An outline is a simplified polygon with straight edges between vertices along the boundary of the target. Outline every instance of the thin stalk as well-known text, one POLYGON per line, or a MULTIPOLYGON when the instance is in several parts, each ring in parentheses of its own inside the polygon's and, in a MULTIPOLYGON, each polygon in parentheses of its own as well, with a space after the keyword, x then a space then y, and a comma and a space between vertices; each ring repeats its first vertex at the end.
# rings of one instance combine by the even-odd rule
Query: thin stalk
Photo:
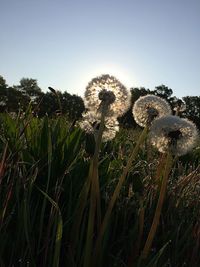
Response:
POLYGON ((62 215, 59 207, 57 203, 45 192, 35 185, 35 186, 38 190, 40 192, 44 195, 45 199, 47 199, 52 205, 56 210, 58 214, 57 220, 56 233, 54 248, 53 262, 52 265, 54 267, 59 267, 59 263, 60 257, 61 246, 63 230, 63 224, 62 215))
POLYGON ((2 209, 3 208, 0 215, 0 229, 2 228, 4 217, 6 213, 9 203, 9 201, 11 198, 13 193, 14 181, 11 181, 11 183, 7 189, 7 192, 4 202, 2 209))
POLYGON ((146 259, 147 258, 152 245, 153 240, 155 236, 156 232, 158 226, 161 213, 164 201, 165 195, 166 195, 167 185, 169 174, 171 170, 172 166, 172 157, 170 151, 167 155, 165 167, 162 181, 159 198, 157 204, 156 210, 154 216, 150 231, 147 238, 142 254, 142 259, 146 259))
POLYGON ((142 239, 144 228, 144 224, 145 210, 142 197, 140 199, 140 207, 138 217, 139 215, 138 228, 138 236, 136 242, 136 243, 133 248, 133 250, 130 256, 128 263, 128 267, 130 267, 134 266, 134 263, 139 254, 140 247, 141 245, 142 239))
MULTIPOLYGON (((75 248, 79 238, 79 232, 82 219, 84 211, 87 201, 87 199, 89 192, 91 184, 91 180, 89 179, 88 178, 85 182, 79 195, 79 198, 78 205, 77 205, 74 217, 74 223, 72 227, 71 234, 71 244, 72 246, 71 249, 73 253, 75 250, 75 248)), ((90 175, 92 165, 90 165, 89 176, 90 177, 93 175, 90 175)))
POLYGON ((62 107, 59 94, 58 93, 54 88, 50 87, 47 88, 55 95, 57 99, 60 112, 62 115, 62 107))
MULTIPOLYGON (((46 188, 46 193, 48 193, 49 187, 51 176, 51 172, 52 164, 51 166, 52 156, 52 142, 50 130, 47 127, 48 135, 48 155, 48 172, 46 188)), ((44 197, 43 202, 41 209, 41 214, 39 226, 39 231, 38 248, 38 254, 39 252, 39 251, 42 239, 42 233, 44 225, 44 221, 45 213, 47 202, 46 197, 45 199, 44 197)))
POLYGON ((85 252, 84 263, 84 267, 89 267, 91 262, 92 247, 94 230, 95 213, 97 212, 97 221, 99 221, 98 225, 100 225, 101 217, 100 196, 99 181, 98 172, 99 152, 102 139, 103 130, 104 130, 105 117, 107 110, 108 105, 104 105, 102 109, 101 120, 99 129, 98 134, 96 140, 95 150, 94 155, 91 161, 92 168, 91 177, 91 186, 90 205, 88 223, 86 242, 85 252))
POLYGON ((155 177, 155 182, 161 184, 161 178, 163 177, 161 177, 166 161, 166 154, 161 154, 159 162, 157 166, 155 177))
POLYGON ((30 197, 29 197, 27 192, 25 192, 25 197, 23 201, 23 217, 24 229, 27 245, 27 249, 28 247, 31 259, 31 262, 33 266, 36 266, 33 254, 32 247, 34 247, 33 244, 33 242, 31 242, 31 237, 30 233, 31 231, 30 226, 31 228, 30 221, 30 212, 29 207, 30 197))
POLYGON ((148 129, 146 126, 141 134, 137 143, 136 144, 136 145, 130 156, 126 166, 123 171, 122 175, 120 177, 117 185, 110 201, 103 220, 100 230, 99 235, 97 239, 94 254, 94 262, 98 262, 98 257, 101 247, 101 245, 103 238, 105 232, 112 212, 112 210, 119 194, 122 186, 129 171, 132 165, 133 160, 135 159, 138 153, 140 147, 143 143, 147 135, 148 129))
POLYGON ((8 143, 6 143, 3 153, 2 159, 0 163, 0 186, 2 182, 2 180, 4 176, 6 165, 6 158, 8 147, 8 143))

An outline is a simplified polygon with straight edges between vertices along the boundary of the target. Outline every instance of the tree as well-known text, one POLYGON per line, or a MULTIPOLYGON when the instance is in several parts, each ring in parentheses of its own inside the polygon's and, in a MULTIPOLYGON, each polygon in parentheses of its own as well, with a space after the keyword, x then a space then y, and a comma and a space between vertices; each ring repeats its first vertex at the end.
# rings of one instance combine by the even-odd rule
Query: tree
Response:
POLYGON ((62 95, 62 103, 63 113, 65 113, 71 121, 72 120, 80 119, 84 110, 85 110, 84 102, 83 102, 82 98, 76 95, 71 95, 65 91, 62 95))
POLYGON ((160 85, 154 88, 156 89, 150 92, 157 96, 164 98, 171 106, 172 110, 175 115, 177 108, 177 107, 183 104, 183 101, 175 96, 171 96, 173 95, 173 90, 164 85, 160 85))
POLYGON ((50 92, 46 92, 46 93, 42 95, 41 100, 38 106, 37 113, 38 116, 41 117, 42 117, 46 115, 51 116, 55 115, 59 109, 59 105, 56 97, 54 93, 50 92))
POLYGON ((6 91, 7 91, 7 87, 8 87, 6 83, 6 81, 1 75, 0 78, 0 112, 4 112, 6 108, 7 103, 8 101, 6 91))
POLYGON ((8 87, 6 91, 7 98, 6 109, 7 112, 14 112, 16 113, 20 110, 18 109, 25 110, 27 106, 27 105, 24 100, 23 96, 21 92, 16 90, 16 89, 12 87, 8 87))
POLYGON ((26 96, 32 97, 37 96, 41 94, 41 90, 38 85, 36 79, 28 78, 23 78, 20 80, 20 84, 16 86, 14 86, 17 90, 21 91, 23 95, 28 95, 26 96))
POLYGON ((5 79, 1 76, 0 77, 0 112, 15 112, 17 113, 19 109, 22 102, 22 97, 23 99, 22 93, 17 91, 14 87, 9 87, 6 83, 5 79))
POLYGON ((164 85, 160 85, 154 88, 156 89, 152 91, 153 94, 161 97, 165 99, 170 102, 170 99, 173 93, 173 90, 164 85))
POLYGON ((34 109, 35 109, 41 100, 43 94, 37 83, 37 81, 36 79, 28 78, 23 78, 20 80, 20 84, 16 86, 14 86, 14 88, 22 93, 23 103, 24 101, 27 105, 30 100, 33 108, 34 109))
POLYGON ((185 100, 186 105, 186 109, 184 113, 183 114, 185 117, 191 120, 195 123, 199 130, 200 130, 200 97, 198 96, 185 96, 187 97, 183 97, 184 102, 185 100))

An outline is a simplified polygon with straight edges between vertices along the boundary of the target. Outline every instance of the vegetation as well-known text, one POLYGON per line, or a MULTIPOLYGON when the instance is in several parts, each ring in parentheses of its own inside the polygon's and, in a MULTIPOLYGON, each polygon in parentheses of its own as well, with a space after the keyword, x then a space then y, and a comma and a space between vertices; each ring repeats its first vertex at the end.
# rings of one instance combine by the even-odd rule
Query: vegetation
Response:
POLYGON ((0 112, 9 112, 17 113, 20 111, 25 111, 29 103, 31 102, 32 109, 36 117, 44 117, 45 115, 52 116, 59 113, 63 113, 67 116, 69 120, 72 120, 80 118, 82 113, 84 110, 84 105, 83 101, 80 96, 72 95, 66 92, 62 93, 59 91, 57 91, 50 87, 50 91, 45 93, 41 90, 37 84, 37 80, 33 79, 26 78, 22 78, 19 85, 11 87, 7 85, 5 79, 0 75, 0 112), (62 110, 60 109, 62 105, 62 110))
MULTIPOLYGON (((22 78, 18 84, 20 85, 8 86, 4 78, 0 75, 0 112, 11 112, 18 113, 19 110, 24 112, 27 108, 27 105, 31 102, 32 109, 35 115, 36 116, 41 118, 47 115, 51 117, 62 112, 70 121, 80 119, 84 110, 85 110, 82 98, 76 95, 72 95, 67 92, 63 92, 53 89, 45 93, 38 87, 37 80, 29 78, 22 78)), ((132 115, 132 107, 135 101, 141 96, 152 94, 162 97, 168 101, 174 110, 179 105, 186 104, 186 108, 182 115, 187 118, 191 119, 197 126, 200 130, 200 96, 185 96, 182 100, 173 95, 173 90, 164 85, 160 85, 151 90, 144 88, 131 88, 132 100, 132 104, 130 108, 119 120, 122 126, 128 128, 136 128, 136 123, 132 115)))
MULTIPOLYGON (((200 257, 199 253, 200 245, 200 201, 199 197, 200 183, 200 144, 190 153, 179 158, 173 157, 173 166, 169 169, 168 185, 156 234, 147 257, 143 257, 144 248, 152 223, 164 174, 166 155, 158 152, 150 146, 144 130, 141 136, 141 128, 135 126, 135 121, 129 117, 130 109, 120 120, 122 125, 128 126, 120 129, 113 141, 100 144, 97 163, 95 159, 96 146, 92 136, 83 132, 73 121, 79 119, 83 110, 76 110, 72 100, 82 103, 80 98, 76 96, 71 96, 66 92, 62 94, 53 90, 45 94, 37 87, 36 81, 32 79, 33 90, 28 90, 27 83, 20 82, 20 87, 8 87, 2 77, 0 83, 1 105, 0 126, 0 238, 0 266, 4 267, 19 266, 52 266, 89 267, 93 266, 128 267, 154 267, 181 266, 196 267, 200 266, 200 257), (106 222, 105 232, 102 231, 102 224, 109 209, 114 194, 117 196, 106 222), (121 179, 125 178, 117 195, 116 189, 121 179), (124 169, 130 163, 130 157, 132 161, 123 178, 124 169)), ((185 97, 186 104, 193 103, 190 109, 185 111, 184 116, 194 116, 199 119, 199 97, 185 97), (196 114, 192 111, 196 104, 196 114)), ((134 88, 132 92, 133 103, 141 95, 145 95, 148 90, 134 88)), ((172 93, 170 88, 165 98, 173 105, 176 99, 171 97, 172 93)), ((167 90, 163 85, 155 90, 154 94, 160 95, 167 90)))

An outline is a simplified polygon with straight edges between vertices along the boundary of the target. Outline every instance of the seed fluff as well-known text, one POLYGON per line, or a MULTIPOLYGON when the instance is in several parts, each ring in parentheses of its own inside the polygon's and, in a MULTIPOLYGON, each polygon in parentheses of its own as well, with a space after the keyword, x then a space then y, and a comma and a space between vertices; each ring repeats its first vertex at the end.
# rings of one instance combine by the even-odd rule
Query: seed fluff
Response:
MULTIPOLYGON (((79 121, 79 125, 86 133, 90 134, 94 134, 95 138, 96 138, 99 128, 101 120, 101 117, 99 113, 97 113, 89 111, 83 114, 83 119, 80 123, 79 121)), ((106 117, 105 120, 104 129, 102 137, 102 141, 105 142, 106 142, 113 139, 118 131, 119 131, 119 124, 116 118, 114 117, 106 117)))
POLYGON ((134 104, 132 112, 136 123, 143 127, 150 125, 153 120, 159 118, 163 116, 170 115, 172 111, 170 106, 167 101, 160 97, 152 95, 147 95, 139 98, 134 104))
POLYGON ((169 115, 158 119, 153 122, 150 131, 149 137, 152 144, 154 146, 162 153, 165 153, 170 150, 173 155, 181 156, 187 153, 194 148, 195 145, 198 138, 198 132, 196 127, 194 123, 187 119, 179 118, 181 117, 169 115))
POLYGON ((119 117, 123 115, 128 109, 130 105, 130 101, 131 97, 130 93, 123 84, 114 77, 110 75, 106 74, 105 74, 91 80, 86 88, 84 99, 85 107, 90 111, 101 111, 102 105, 103 107, 102 103, 107 104, 108 110, 106 116, 112 116, 119 117))

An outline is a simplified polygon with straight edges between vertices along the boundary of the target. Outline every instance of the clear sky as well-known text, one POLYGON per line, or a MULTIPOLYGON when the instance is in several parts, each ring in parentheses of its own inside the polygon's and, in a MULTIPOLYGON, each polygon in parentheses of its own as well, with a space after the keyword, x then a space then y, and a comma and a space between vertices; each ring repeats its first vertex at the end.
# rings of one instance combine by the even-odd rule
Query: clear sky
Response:
POLYGON ((129 87, 143 86, 152 90, 156 86, 163 84, 173 89, 174 95, 179 97, 189 95, 200 95, 200 0, 62 0, 0 0, 0 73, 6 80, 9 85, 18 84, 20 79, 24 77, 37 79, 42 90, 46 91, 48 86, 71 93, 82 95, 87 84, 91 78, 104 73, 115 75, 121 82, 129 87))

